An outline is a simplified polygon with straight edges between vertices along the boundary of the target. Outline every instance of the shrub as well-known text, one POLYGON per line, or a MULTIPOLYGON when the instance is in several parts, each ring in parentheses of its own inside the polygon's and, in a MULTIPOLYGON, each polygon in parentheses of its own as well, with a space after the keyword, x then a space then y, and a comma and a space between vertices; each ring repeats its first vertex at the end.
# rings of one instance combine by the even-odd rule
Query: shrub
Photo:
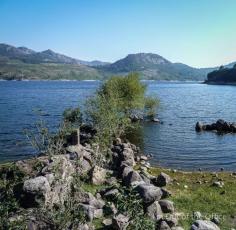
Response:
POLYGON ((147 118, 149 118, 151 120, 155 118, 156 114, 156 108, 158 107, 159 103, 158 99, 153 97, 146 97, 145 100, 145 111, 147 118))
POLYGON ((143 113, 146 111, 148 111, 149 116, 154 115, 157 104, 154 98, 145 97, 146 86, 140 82, 138 74, 132 73, 124 77, 118 76, 111 78, 102 85, 97 92, 95 96, 87 101, 87 108, 86 112, 89 124, 90 122, 97 130, 97 137, 96 141, 99 145, 101 149, 105 149, 111 144, 113 139, 121 136, 125 134, 127 130, 133 127, 130 118, 132 114, 143 113))

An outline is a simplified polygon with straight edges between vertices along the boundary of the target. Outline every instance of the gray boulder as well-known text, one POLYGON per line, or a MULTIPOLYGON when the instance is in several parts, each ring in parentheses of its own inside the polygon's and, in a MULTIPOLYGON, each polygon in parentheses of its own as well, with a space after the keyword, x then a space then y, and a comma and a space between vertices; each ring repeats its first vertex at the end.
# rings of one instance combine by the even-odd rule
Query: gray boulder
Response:
POLYGON ((134 171, 130 171, 126 176, 122 178, 122 180, 124 184, 124 185, 128 186, 132 186, 130 185, 134 184, 134 182, 138 182, 143 181, 143 180, 139 173, 138 172, 133 170, 134 171))
POLYGON ((149 184, 139 184, 135 189, 139 194, 145 203, 151 203, 157 200, 160 200, 162 196, 162 192, 161 189, 153 185, 149 184))
POLYGON ((161 172, 159 176, 156 178, 152 179, 153 184, 159 187, 161 187, 165 186, 171 182, 172 180, 170 176, 168 174, 161 172))
POLYGON ((155 221, 159 221, 163 216, 163 213, 161 207, 158 202, 159 201, 156 201, 150 205, 146 208, 146 212, 147 216, 151 218, 151 219, 155 221))
POLYGON ((195 221, 191 227, 191 230, 220 230, 220 228, 214 223, 210 221, 204 220, 198 220, 196 221, 195 221))
POLYGON ((25 181, 23 187, 23 191, 27 193, 34 194, 45 194, 50 191, 50 185, 46 177, 42 176, 41 176, 31 179, 25 181))
POLYGON ((105 183, 106 179, 107 170, 98 166, 94 166, 91 170, 91 180, 92 184, 96 185, 100 185, 104 183, 105 183))
POLYGON ((171 230, 171 229, 167 223, 166 221, 162 220, 163 221, 159 221, 157 224, 157 228, 155 229, 160 230, 171 230))
POLYGON ((113 217, 112 222, 112 227, 116 230, 126 230, 129 224, 129 217, 126 216, 122 214, 120 214, 118 215, 113 217))
POLYGON ((159 203, 164 214, 165 213, 174 213, 174 203, 172 201, 166 200, 160 200, 159 203))

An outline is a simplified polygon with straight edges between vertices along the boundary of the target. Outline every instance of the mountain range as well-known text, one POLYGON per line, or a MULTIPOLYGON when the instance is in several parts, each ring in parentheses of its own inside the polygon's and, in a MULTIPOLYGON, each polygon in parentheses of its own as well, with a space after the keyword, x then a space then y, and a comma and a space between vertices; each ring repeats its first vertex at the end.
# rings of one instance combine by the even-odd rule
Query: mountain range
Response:
MULTIPOLYGON (((180 63, 174 63, 157 54, 149 53, 145 53, 129 54, 124 58, 112 63, 97 61, 85 61, 69 57, 65 55, 57 53, 49 49, 41 52, 37 52, 31 49, 24 47, 16 47, 6 44, 0 44, 0 78, 8 80, 37 79, 53 79, 51 80, 59 79, 78 80, 105 79, 112 75, 124 75, 130 72, 139 72, 142 79, 165 80, 181 80, 185 81, 189 80, 198 81, 204 81, 206 78, 208 73, 217 69, 219 67, 211 68, 196 68, 180 63)), ((236 62, 233 62, 225 67, 232 67, 236 62)))

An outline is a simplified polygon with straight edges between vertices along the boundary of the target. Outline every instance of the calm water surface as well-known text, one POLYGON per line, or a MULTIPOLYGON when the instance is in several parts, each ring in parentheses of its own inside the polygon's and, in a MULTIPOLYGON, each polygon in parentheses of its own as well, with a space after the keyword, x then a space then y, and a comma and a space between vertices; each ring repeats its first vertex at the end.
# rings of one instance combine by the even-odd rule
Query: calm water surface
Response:
MULTIPOLYGON (((160 118, 164 123, 160 125, 149 123, 145 125, 143 130, 144 134, 143 144, 144 152, 154 154, 152 165, 158 165, 189 170, 201 168, 209 170, 217 170, 222 167, 228 170, 236 170, 236 135, 229 134, 222 136, 217 135, 214 133, 196 133, 194 128, 197 121, 201 121, 210 123, 220 118, 230 121, 236 121, 236 86, 223 86, 207 85, 192 83, 162 83, 154 81, 152 82, 146 82, 148 86, 148 94, 152 95, 156 95, 160 98, 161 104, 158 113, 160 118)), ((44 112, 44 118, 52 127, 56 127, 60 121, 61 115, 65 108, 71 107, 83 104, 84 100, 94 92, 98 86, 100 82, 73 81, 67 82, 59 81, 39 82, 41 81, 30 82, 0 81, 0 161, 15 160, 28 157, 32 155, 32 150, 27 143, 23 133, 23 129, 32 127, 38 116, 32 111, 40 109, 44 112)))

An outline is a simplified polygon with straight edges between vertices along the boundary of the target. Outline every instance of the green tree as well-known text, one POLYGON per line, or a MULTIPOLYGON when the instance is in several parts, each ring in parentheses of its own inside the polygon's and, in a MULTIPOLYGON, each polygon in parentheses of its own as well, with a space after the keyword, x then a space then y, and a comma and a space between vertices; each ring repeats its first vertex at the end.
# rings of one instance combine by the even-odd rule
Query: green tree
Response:
POLYGON ((132 73, 124 77, 120 76, 112 77, 101 86, 94 97, 88 100, 87 105, 87 110, 86 110, 88 122, 97 130, 97 138, 96 142, 104 149, 109 146, 114 138, 124 135, 127 130, 133 127, 130 118, 132 114, 148 112, 149 116, 154 116, 156 109, 157 104, 154 98, 149 98, 145 96, 146 86, 140 80, 138 74, 132 73))

